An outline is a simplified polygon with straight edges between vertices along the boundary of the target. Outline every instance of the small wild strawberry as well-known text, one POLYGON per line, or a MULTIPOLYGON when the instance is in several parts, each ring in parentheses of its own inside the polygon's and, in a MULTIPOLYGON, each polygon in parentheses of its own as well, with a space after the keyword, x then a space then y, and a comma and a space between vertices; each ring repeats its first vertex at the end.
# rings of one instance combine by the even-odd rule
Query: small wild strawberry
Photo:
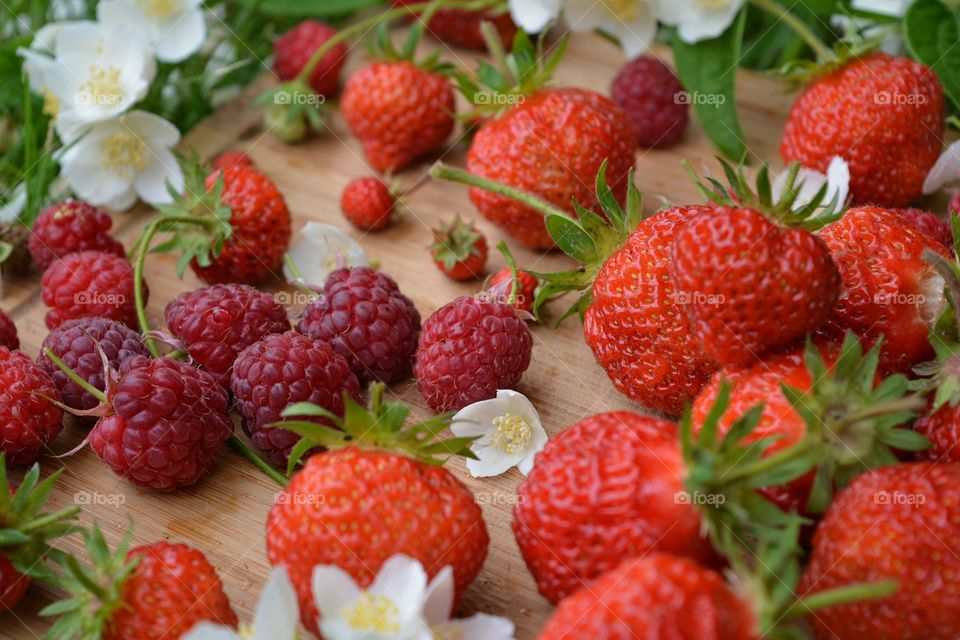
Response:
POLYGON ((441 223, 440 228, 434 230, 434 242, 430 247, 431 254, 437 267, 453 280, 463 281, 479 278, 483 273, 488 256, 489 250, 485 235, 472 223, 466 223, 457 215, 451 224, 441 223))

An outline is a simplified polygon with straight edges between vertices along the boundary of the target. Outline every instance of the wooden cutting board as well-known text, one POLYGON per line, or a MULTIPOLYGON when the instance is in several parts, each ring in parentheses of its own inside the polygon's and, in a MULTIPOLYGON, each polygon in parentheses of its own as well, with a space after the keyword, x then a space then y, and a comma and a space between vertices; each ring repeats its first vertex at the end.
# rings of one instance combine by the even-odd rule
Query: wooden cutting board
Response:
MULTIPOLYGON (((207 159, 232 148, 247 152, 285 195, 297 228, 310 219, 344 227, 415 302, 424 318, 456 296, 476 292, 479 283, 458 284, 447 279, 432 265, 427 252, 432 227, 458 213, 478 218, 462 186, 428 180, 429 160, 398 175, 408 185, 422 180, 427 182, 409 198, 409 215, 383 232, 366 235, 347 226, 338 209, 341 191, 351 178, 370 174, 359 146, 339 116, 332 121, 330 133, 297 146, 285 146, 263 130, 259 111, 250 105, 250 98, 274 81, 269 72, 261 83, 225 106, 189 134, 181 147, 207 159)), ((83 502, 83 524, 98 520, 113 544, 132 523, 136 545, 161 540, 186 542, 203 550, 218 569, 241 621, 249 621, 270 568, 265 557, 265 519, 279 488, 231 450, 225 449, 212 472, 194 487, 169 495, 139 491, 111 473, 89 449, 65 459, 43 458, 44 475, 62 466, 66 469, 51 501, 54 508, 83 502)), ((495 479, 472 479, 458 460, 450 468, 478 495, 492 540, 485 568, 466 595, 462 615, 479 611, 507 616, 517 624, 517 640, 533 639, 553 609, 539 594, 519 554, 510 527, 516 487, 523 477, 515 470, 495 479)), ((579 322, 574 318, 559 330, 534 325, 534 359, 519 388, 538 407, 546 430, 552 437, 580 419, 598 412, 619 409, 643 410, 616 392, 584 343, 579 322)), ((714 164, 715 150, 696 123, 692 123, 682 144, 671 149, 637 152, 636 177, 651 212, 667 202, 685 203, 701 201, 680 161, 714 164)), ((792 98, 780 82, 746 72, 738 72, 739 104, 749 147, 754 157, 771 159, 778 166, 777 146, 792 98)), ((605 93, 624 59, 616 48, 593 35, 574 36, 557 76, 558 84, 581 86, 605 93)), ((38 272, 28 277, 9 283, 0 306, 16 320, 25 352, 34 357, 46 333, 38 272)), ((150 256, 145 273, 151 290, 149 313, 154 327, 162 326, 163 307, 178 294, 202 285, 191 273, 182 281, 176 277, 173 256, 150 256)), ((0 615, 0 638, 27 639, 40 638, 50 625, 36 614, 57 595, 54 591, 36 586, 18 611, 0 615)), ((508 241, 521 266, 543 271, 567 267, 571 263, 557 252, 543 255, 522 249, 484 219, 477 220, 493 246, 502 238, 508 241)), ((152 214, 143 207, 115 217, 116 234, 129 246, 152 214)), ((395 386, 389 393, 414 405, 414 418, 429 415, 412 382, 395 386)), ((83 439, 85 430, 70 422, 52 448, 58 453, 69 451, 83 439)), ((462 166, 466 146, 453 139, 442 159, 462 166)), ((292 318, 305 304, 279 278, 267 289, 290 292, 292 318)), ((476 54, 452 49, 449 58, 473 69, 476 54)), ((491 273, 503 266, 501 255, 494 253, 487 269, 491 273)), ((362 65, 364 53, 357 49, 350 67, 362 65)), ((62 544, 73 552, 81 550, 76 539, 62 544)))

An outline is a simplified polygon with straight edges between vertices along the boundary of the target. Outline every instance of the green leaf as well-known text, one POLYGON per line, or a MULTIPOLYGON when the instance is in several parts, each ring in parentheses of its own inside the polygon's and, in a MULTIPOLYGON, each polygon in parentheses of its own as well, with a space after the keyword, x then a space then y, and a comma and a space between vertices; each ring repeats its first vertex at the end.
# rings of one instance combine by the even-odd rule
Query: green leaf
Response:
POLYGON ((565 253, 582 264, 591 264, 599 259, 599 251, 597 245, 587 232, 578 224, 571 219, 558 216, 548 216, 545 221, 547 229, 559 248, 565 253))
POLYGON ((960 9, 952 9, 939 0, 916 0, 908 10, 904 19, 904 32, 909 50, 917 59, 933 69, 941 81, 947 94, 955 106, 960 107, 960 30, 960 9))
POLYGON ((923 435, 909 429, 895 429, 884 430, 880 435, 881 441, 890 446, 906 451, 922 451, 930 448, 931 444, 929 440, 923 435))
POLYGON ((245 4, 256 7, 260 11, 265 14, 277 16, 316 17, 341 17, 360 10, 379 5, 385 4, 385 0, 244 0, 245 4))
POLYGON ((721 152, 731 159, 740 162, 746 158, 747 150, 736 104, 736 70, 740 56, 746 12, 742 10, 739 17, 720 37, 688 45, 678 37, 673 37, 673 48, 678 74, 689 95, 697 98, 693 101, 698 118, 707 134, 721 152))

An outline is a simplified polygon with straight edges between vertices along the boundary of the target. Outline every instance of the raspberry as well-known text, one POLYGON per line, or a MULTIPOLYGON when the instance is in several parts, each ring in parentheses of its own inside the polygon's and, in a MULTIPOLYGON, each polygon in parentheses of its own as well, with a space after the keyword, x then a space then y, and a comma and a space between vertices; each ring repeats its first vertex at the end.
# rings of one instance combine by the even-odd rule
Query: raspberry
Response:
POLYGON ((315 339, 328 343, 335 351, 346 359, 352 371, 362 383, 378 380, 387 383, 398 381, 409 376, 420 330, 420 316, 412 301, 400 291, 395 281, 389 276, 367 267, 340 269, 330 274, 318 298, 307 307, 297 330, 315 339))
MULTIPOLYGON (((267 428, 269 424, 281 421, 280 413, 291 404, 298 402, 310 402, 321 406, 334 414, 342 415, 344 408, 344 393, 357 400, 360 395, 360 385, 345 359, 326 343, 292 331, 281 334, 270 335, 243 350, 236 359, 231 378, 231 386, 243 424, 253 443, 265 456, 271 464, 282 467, 299 436, 285 429, 267 428)), ((316 421, 329 424, 323 420, 316 421)))
MULTIPOLYGON (((130 357, 151 355, 142 341, 141 335, 119 322, 105 318, 92 318, 69 319, 51 332, 43 341, 43 350, 48 348, 70 368, 95 388, 105 390, 106 384, 102 352, 111 368, 116 370, 130 357)), ((49 374, 67 406, 77 410, 87 410, 95 408, 100 403, 97 399, 74 382, 41 351, 36 363, 49 374)))
MULTIPOLYGON (((301 72, 316 50, 337 33, 335 29, 325 23, 315 20, 305 20, 276 40, 274 47, 274 71, 282 81, 292 80, 301 72)), ((339 89, 341 73, 348 51, 344 42, 335 46, 322 57, 311 74, 310 85, 319 94, 327 96, 335 95, 339 89)))
MULTIPOLYGON (((539 280, 528 272, 517 270, 517 285, 516 297, 513 306, 518 309, 529 312, 533 311, 536 290, 539 285, 539 280)), ((489 287, 493 288, 502 285, 502 301, 507 302, 513 289, 513 274, 511 269, 507 267, 496 273, 489 282, 489 287)))
POLYGON ((254 163, 250 156, 243 152, 237 151, 226 151, 218 156, 212 163, 213 169, 222 171, 234 166, 245 166, 254 167, 254 163))
POLYGON ((952 249, 953 243, 951 226, 948 220, 937 215, 920 209, 912 207, 898 210, 900 214, 927 236, 937 241, 949 249, 952 249))
POLYGON ((488 245, 485 237, 479 229, 471 223, 462 221, 457 215, 451 224, 442 223, 439 229, 433 229, 434 243, 429 247, 436 266, 453 280, 464 281, 477 278, 483 273, 489 253, 488 245))
POLYGON ((20 345, 16 326, 6 313, 0 310, 0 347, 5 347, 10 350, 18 350, 20 345))
POLYGON ((7 464, 14 466, 24 466, 34 462, 48 443, 58 436, 62 428, 63 411, 46 398, 60 401, 60 395, 49 375, 34 363, 23 353, 0 347, 0 450, 6 453, 7 464))
POLYGON ((532 336, 526 325, 517 315, 513 307, 505 304, 482 302, 469 297, 460 297, 440 308, 426 320, 419 340, 414 371, 418 388, 429 406, 436 412, 458 410, 472 403, 495 397, 497 390, 514 388, 531 362, 532 336))
MULTIPOLYGON (((431 34, 442 41, 463 47, 479 50, 486 50, 486 43, 480 27, 483 21, 491 23, 504 46, 509 48, 515 37, 517 28, 508 12, 475 11, 458 9, 441 9, 434 14, 428 25, 431 34)), ((419 0, 393 0, 394 5, 400 6, 414 3, 419 0)))
POLYGON ((182 294, 165 308, 165 320, 171 333, 186 344, 187 351, 196 362, 219 379, 224 386, 229 387, 229 374, 238 354, 244 349, 267 335, 291 330, 285 309, 270 294, 261 292, 249 285, 227 284, 213 286, 182 294))
POLYGON ((353 180, 346 186, 341 199, 341 209, 346 219, 359 229, 367 231, 373 231, 382 229, 388 225, 394 212, 396 202, 396 198, 385 183, 376 177, 367 177, 353 180))
MULTIPOLYGON (((137 321, 134 291, 134 269, 126 259, 109 254, 93 251, 86 251, 68 255, 54 262, 45 272, 42 279, 42 300, 50 309, 46 315, 45 321, 48 328, 52 330, 67 320, 82 317, 103 317, 119 321, 132 328, 137 328, 137 321)), ((148 292, 144 282, 144 292, 145 302, 148 292)))
POLYGON ((648 56, 641 56, 627 63, 614 80, 611 91, 611 98, 628 114, 636 133, 638 146, 646 148, 665 147, 675 144, 681 140, 689 119, 687 101, 677 99, 679 95, 683 95, 683 87, 672 70, 658 59, 648 56))
POLYGON ((125 258, 124 246, 109 235, 113 220, 107 212, 82 201, 66 200, 48 208, 41 213, 34 224, 29 240, 29 250, 38 269, 45 270, 57 259, 72 253, 83 251, 99 251, 125 258))
POLYGON ((90 444, 98 456, 115 472, 136 486, 161 491, 170 491, 196 483, 202 475, 211 469, 216 456, 233 432, 233 425, 228 415, 228 394, 210 374, 183 363, 166 358, 150 359, 140 355, 126 360, 121 367, 119 382, 109 401, 115 414, 101 419, 90 433, 90 444))

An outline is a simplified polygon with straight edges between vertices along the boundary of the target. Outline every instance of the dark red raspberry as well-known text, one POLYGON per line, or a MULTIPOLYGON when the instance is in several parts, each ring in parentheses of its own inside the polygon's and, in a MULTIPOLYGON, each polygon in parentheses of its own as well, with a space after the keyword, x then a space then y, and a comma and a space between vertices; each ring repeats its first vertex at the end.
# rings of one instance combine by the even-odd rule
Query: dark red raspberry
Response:
POLYGON ((14 466, 28 465, 34 462, 47 445, 57 437, 62 429, 63 412, 47 398, 60 402, 61 398, 50 376, 23 353, 0 347, 0 450, 6 453, 7 464, 14 466))
POLYGON ((903 216, 923 233, 927 236, 937 241, 948 248, 952 248, 953 244, 951 227, 949 221, 945 218, 929 212, 916 208, 906 208, 897 210, 903 216))
POLYGON ((213 170, 225 170, 234 166, 246 166, 253 167, 254 163, 248 154, 240 151, 226 151, 218 156, 212 163, 213 170))
MULTIPOLYGON (((303 21, 279 38, 274 45, 274 58, 273 69, 281 81, 293 80, 304 68, 312 56, 323 44, 337 33, 334 28, 320 21, 309 19, 303 21)), ((339 91, 341 73, 348 51, 346 44, 341 42, 335 46, 320 59, 310 77, 310 86, 319 94, 326 96, 333 96, 339 91)))
MULTIPOLYGON (((513 306, 518 309, 529 312, 533 311, 536 291, 540 281, 532 274, 518 269, 516 278, 517 284, 516 295, 513 306)), ((502 295, 498 301, 507 302, 513 290, 513 271, 508 267, 494 274, 489 283, 489 288, 496 288, 502 295)))
POLYGON ((387 383, 398 381, 409 376, 420 330, 420 316, 412 301, 400 291, 395 281, 389 276, 367 267, 340 269, 330 274, 317 298, 306 309, 297 330, 316 340, 324 341, 348 361, 350 368, 362 383, 378 380, 387 383))
POLYGON ((470 404, 495 397, 497 390, 513 388, 520 380, 531 361, 532 336, 524 321, 519 318, 513 307, 505 304, 483 302, 470 297, 460 297, 440 308, 426 320, 419 340, 414 371, 418 388, 429 406, 436 412, 458 410, 470 404))
MULTIPOLYGON (((68 255, 54 262, 45 272, 42 278, 42 298, 49 310, 44 321, 49 329, 53 329, 67 320, 82 317, 104 317, 116 320, 134 329, 138 327, 134 291, 134 269, 126 259, 97 251, 87 251, 68 255)), ((144 282, 144 297, 149 295, 144 282)))
POLYGON ((20 345, 16 326, 6 313, 0 310, 0 346, 13 350, 19 349, 20 345))
POLYGON ((41 213, 34 224, 29 240, 29 250, 38 269, 45 270, 57 259, 72 253, 83 251, 97 251, 125 257, 124 246, 109 235, 113 220, 107 212, 82 201, 66 200, 48 208, 41 213))
POLYGON ((165 308, 165 319, 170 332, 185 344, 189 355, 206 370, 212 373, 226 387, 230 386, 229 374, 237 355, 244 349, 269 334, 286 332, 291 329, 285 308, 270 294, 262 292, 248 285, 234 284, 222 284, 182 294, 165 308))
MULTIPOLYGON (((280 413, 294 402, 311 402, 341 416, 344 409, 343 394, 347 393, 354 399, 360 398, 360 385, 345 359, 334 351, 331 345, 291 331, 283 334, 273 334, 250 346, 240 353, 235 362, 231 379, 231 386, 243 424, 253 443, 265 456, 270 463, 279 466, 285 465, 289 453, 300 437, 286 429, 269 428, 265 425, 281 421, 280 413)), ((323 420, 316 421, 329 424, 323 420)))
POLYGON ((359 229, 367 231, 373 231, 383 229, 390 223, 396 204, 396 198, 387 185, 381 179, 374 177, 357 178, 350 182, 345 189, 341 198, 341 209, 346 219, 359 229))
POLYGON ((96 453, 112 470, 135 486, 163 491, 171 491, 194 484, 212 468, 216 456, 233 432, 233 424, 228 416, 229 402, 227 391, 209 374, 185 363, 165 358, 152 359, 136 355, 121 364, 119 383, 108 401, 114 414, 101 419, 90 433, 90 445, 96 453))
MULTIPOLYGON (((479 50, 486 50, 486 44, 480 27, 482 22, 486 21, 492 24, 505 48, 509 49, 517 32, 517 28, 508 12, 475 11, 459 9, 440 9, 431 19, 428 26, 430 33, 442 41, 459 46, 479 50)), ((392 0, 395 5, 414 4, 420 0, 392 0)))
POLYGON ((611 92, 612 99, 625 110, 633 124, 636 133, 638 146, 645 148, 664 147, 675 144, 681 140, 689 120, 687 95, 673 71, 658 59, 648 56, 641 56, 626 64, 614 81, 611 92))
MULTIPOLYGON (((43 341, 42 348, 49 349, 69 367, 95 388, 105 390, 106 384, 102 352, 111 368, 116 370, 130 357, 151 355, 143 343, 141 335, 119 322, 105 318, 79 318, 67 321, 52 331, 43 341)), ((36 363, 51 376, 62 397, 63 403, 75 410, 87 410, 95 408, 100 403, 97 399, 74 382, 41 351, 36 363)))

